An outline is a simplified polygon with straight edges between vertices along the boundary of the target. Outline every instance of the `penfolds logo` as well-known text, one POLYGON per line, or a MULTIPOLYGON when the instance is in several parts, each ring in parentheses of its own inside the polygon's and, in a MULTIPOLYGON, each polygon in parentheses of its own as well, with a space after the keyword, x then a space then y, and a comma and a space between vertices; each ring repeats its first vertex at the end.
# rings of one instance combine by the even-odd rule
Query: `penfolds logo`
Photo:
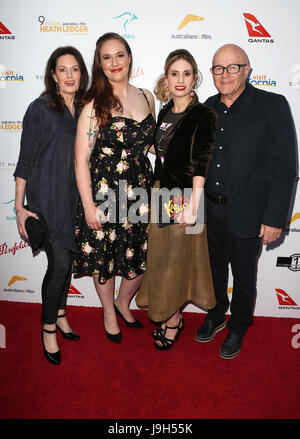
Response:
POLYGON ((9 247, 7 243, 7 242, 0 244, 0 256, 10 254, 15 255, 17 251, 21 250, 27 247, 30 247, 30 245, 27 241, 23 241, 21 240, 18 245, 16 241, 12 246, 9 247))

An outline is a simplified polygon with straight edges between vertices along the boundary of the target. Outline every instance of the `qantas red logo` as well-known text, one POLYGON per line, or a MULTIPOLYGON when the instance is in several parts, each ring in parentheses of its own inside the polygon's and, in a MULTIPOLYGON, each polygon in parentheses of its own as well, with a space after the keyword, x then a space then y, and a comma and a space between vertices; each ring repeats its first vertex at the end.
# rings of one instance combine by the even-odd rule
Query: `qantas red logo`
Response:
POLYGON ((72 285, 70 285, 69 289, 68 294, 72 294, 81 295, 81 293, 72 285))
POLYGON ((286 306, 297 306, 297 305, 294 301, 284 290, 280 289, 275 289, 277 296, 277 300, 278 298, 279 305, 286 306))
POLYGON ((244 13, 243 15, 245 19, 246 26, 250 37, 271 37, 271 36, 254 15, 248 13, 244 13))
POLYGON ((0 34, 11 34, 11 33, 1 21, 0 24, 0 34))

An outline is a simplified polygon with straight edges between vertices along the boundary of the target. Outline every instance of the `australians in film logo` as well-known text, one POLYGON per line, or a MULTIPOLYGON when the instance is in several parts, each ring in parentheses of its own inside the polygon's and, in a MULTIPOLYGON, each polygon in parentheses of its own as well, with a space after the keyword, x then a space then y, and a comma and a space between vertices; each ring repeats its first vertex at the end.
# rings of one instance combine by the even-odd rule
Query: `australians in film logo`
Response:
POLYGON ((9 29, 0 21, 0 40, 14 40, 15 38, 15 37, 9 29))
POLYGON ((86 22, 82 21, 54 21, 48 21, 45 16, 40 15, 38 18, 38 21, 40 25, 40 33, 60 33, 68 35, 79 35, 84 36, 88 35, 88 27, 86 22))
POLYGON ((139 17, 133 12, 126 11, 116 16, 112 17, 113 20, 117 20, 121 24, 122 32, 121 36, 126 39, 134 39, 136 38, 135 34, 131 33, 132 31, 132 25, 139 17))
POLYGON ((247 13, 243 13, 244 18, 249 37, 248 42, 253 43, 274 43, 274 40, 269 33, 261 23, 253 14, 247 13))
POLYGON ((27 288, 18 288, 18 283, 21 282, 21 285, 28 280, 26 277, 18 275, 13 275, 10 279, 7 286, 11 288, 4 288, 3 291, 7 293, 22 293, 31 294, 35 293, 35 291, 31 289, 27 288))
POLYGON ((295 226, 294 225, 295 222, 297 226, 300 223, 298 222, 300 219, 300 212, 295 212, 297 213, 294 213, 288 223, 289 225, 285 230, 287 232, 300 232, 300 228, 295 226), (293 223, 293 226, 290 225, 292 225, 293 223))
POLYGON ((181 31, 184 27, 185 33, 177 33, 171 34, 171 39, 187 39, 192 40, 190 39, 199 40, 210 40, 212 39, 212 35, 204 33, 187 32, 189 31, 187 30, 195 29, 195 26, 192 25, 196 22, 202 22, 206 19, 205 18, 201 16, 193 14, 188 14, 184 16, 184 17, 180 22, 177 30, 181 31))
POLYGON ((275 290, 277 297, 277 299, 279 304, 278 308, 281 309, 290 309, 299 310, 300 308, 294 300, 290 296, 286 291, 282 289, 276 288, 275 290))

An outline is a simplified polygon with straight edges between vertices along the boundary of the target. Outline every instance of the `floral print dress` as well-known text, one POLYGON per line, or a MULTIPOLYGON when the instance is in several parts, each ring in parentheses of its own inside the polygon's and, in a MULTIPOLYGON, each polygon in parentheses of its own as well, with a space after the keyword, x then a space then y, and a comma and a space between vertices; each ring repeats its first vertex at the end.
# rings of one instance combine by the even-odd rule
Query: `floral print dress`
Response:
POLYGON ((90 167, 93 197, 95 203, 106 217, 107 221, 102 223, 101 230, 92 230, 86 225, 83 204, 79 201, 76 226, 76 235, 77 251, 74 262, 74 274, 98 274, 99 283, 105 283, 107 279, 115 275, 123 276, 127 279, 132 279, 145 272, 151 187, 153 174, 151 164, 146 154, 154 139, 155 121, 151 113, 140 122, 126 117, 113 117, 107 129, 100 129, 90 160, 90 167))

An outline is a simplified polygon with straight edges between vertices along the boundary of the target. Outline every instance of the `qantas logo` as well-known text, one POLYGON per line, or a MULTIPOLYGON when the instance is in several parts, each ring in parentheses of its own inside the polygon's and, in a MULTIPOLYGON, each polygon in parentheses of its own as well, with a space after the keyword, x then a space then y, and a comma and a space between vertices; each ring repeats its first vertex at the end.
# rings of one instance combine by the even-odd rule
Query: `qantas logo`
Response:
POLYGON ((279 305, 280 305, 279 308, 285 307, 296 307, 299 309, 298 305, 297 305, 294 301, 284 290, 275 288, 277 289, 275 289, 279 305))
POLYGON ((76 294, 80 295, 81 293, 72 285, 70 285, 69 289, 68 294, 74 294, 78 295, 76 294))
POLYGON ((269 33, 255 16, 249 13, 243 13, 244 18, 248 33, 249 37, 251 37, 247 40, 250 42, 262 43, 268 42, 272 43, 275 41, 272 39, 268 39, 272 36, 269 33))
POLYGON ((0 24, 0 34, 11 34, 11 33, 1 21, 0 24))
POLYGON ((271 36, 257 19, 254 15, 248 13, 244 13, 245 22, 247 27, 248 33, 250 37, 271 37, 271 36))
POLYGON ((84 300, 84 297, 82 293, 72 285, 70 285, 68 293, 69 296, 70 294, 70 297, 75 298, 83 298, 84 300))
POLYGON ((11 39, 11 40, 15 39, 15 36, 13 36, 11 31, 1 22, 0 23, 0 41, 1 39, 4 40, 11 39))

